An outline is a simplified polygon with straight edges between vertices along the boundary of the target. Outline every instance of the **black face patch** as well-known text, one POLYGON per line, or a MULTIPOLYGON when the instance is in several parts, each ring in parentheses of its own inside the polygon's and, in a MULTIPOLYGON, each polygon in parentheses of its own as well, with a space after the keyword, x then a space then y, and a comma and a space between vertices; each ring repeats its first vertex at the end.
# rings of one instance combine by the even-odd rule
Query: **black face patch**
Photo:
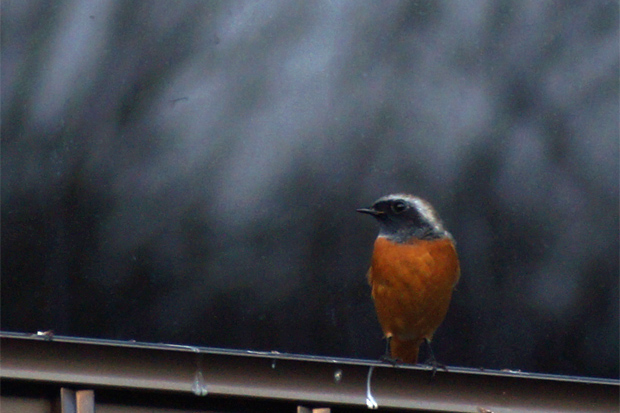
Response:
POLYGON ((372 209, 380 213, 376 215, 381 227, 381 234, 398 242, 405 242, 412 237, 423 239, 439 238, 442 234, 436 233, 434 225, 419 211, 417 206, 408 200, 400 198, 393 198, 380 200, 373 205, 372 209))
POLYGON ((407 201, 402 199, 395 199, 391 200, 386 200, 376 203, 372 208, 383 213, 380 216, 381 220, 385 222, 391 222, 397 225, 421 227, 424 226, 430 226, 425 221, 420 213, 414 205, 407 201))
POLYGON ((383 200, 378 202, 373 205, 373 209, 384 213, 390 215, 399 215, 409 210, 415 210, 414 206, 405 200, 399 199, 391 199, 389 200, 383 200))

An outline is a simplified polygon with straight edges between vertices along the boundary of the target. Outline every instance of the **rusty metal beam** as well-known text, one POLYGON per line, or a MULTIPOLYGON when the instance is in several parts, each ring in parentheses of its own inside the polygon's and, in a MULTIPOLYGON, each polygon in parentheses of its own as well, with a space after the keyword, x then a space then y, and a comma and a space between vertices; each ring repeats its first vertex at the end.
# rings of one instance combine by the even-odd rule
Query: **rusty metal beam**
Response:
POLYGON ((221 396, 294 401, 306 405, 359 407, 365 410, 374 400, 380 408, 404 408, 412 410, 470 412, 489 410, 493 412, 617 412, 619 408, 620 382, 616 380, 594 379, 519 373, 481 371, 452 367, 449 372, 439 371, 431 381, 431 371, 425 367, 403 366, 399 367, 359 360, 289 355, 265 352, 238 351, 171 345, 161 345, 61 337, 50 337, 13 333, 0 333, 1 363, 0 378, 4 379, 86 386, 96 392, 96 388, 163 391, 193 394, 197 397, 221 396))

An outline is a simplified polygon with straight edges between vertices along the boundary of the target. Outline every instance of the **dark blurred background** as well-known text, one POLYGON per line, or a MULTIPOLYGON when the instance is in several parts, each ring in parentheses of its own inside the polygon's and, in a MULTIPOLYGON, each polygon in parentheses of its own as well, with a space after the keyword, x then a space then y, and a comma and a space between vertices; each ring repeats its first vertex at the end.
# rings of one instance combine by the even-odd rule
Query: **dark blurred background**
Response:
POLYGON ((410 192, 432 201, 457 241, 463 273, 446 320, 434 338, 435 355, 448 365, 618 378, 619 372, 619 56, 618 1, 277 1, 4 0, 1 9, 2 84, 2 226, 1 329, 26 332, 53 329, 55 334, 375 359, 385 348, 365 277, 377 228, 370 218, 354 213, 388 192, 410 192))

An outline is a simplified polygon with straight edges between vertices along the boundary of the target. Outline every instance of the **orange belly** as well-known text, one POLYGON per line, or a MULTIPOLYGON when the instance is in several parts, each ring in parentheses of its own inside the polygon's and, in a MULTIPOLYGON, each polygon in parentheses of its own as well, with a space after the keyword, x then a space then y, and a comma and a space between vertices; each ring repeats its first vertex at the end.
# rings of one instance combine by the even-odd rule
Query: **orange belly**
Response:
POLYGON ((458 258, 452 240, 447 238, 429 241, 416 239, 412 242, 405 244, 395 243, 383 237, 379 237, 376 241, 368 278, 372 288, 372 293, 378 318, 385 336, 391 338, 392 357, 411 363, 416 363, 419 345, 426 338, 430 340, 436 330, 444 319, 447 312, 452 293, 460 274, 458 258))

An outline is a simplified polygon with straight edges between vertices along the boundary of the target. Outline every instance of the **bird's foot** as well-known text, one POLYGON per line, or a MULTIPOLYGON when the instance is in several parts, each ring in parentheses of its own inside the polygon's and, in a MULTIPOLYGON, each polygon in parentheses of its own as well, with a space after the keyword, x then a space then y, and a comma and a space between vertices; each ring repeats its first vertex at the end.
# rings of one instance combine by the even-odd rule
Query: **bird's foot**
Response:
POLYGON ((444 370, 445 372, 449 371, 446 365, 437 361, 434 357, 429 357, 423 364, 431 367, 432 369, 432 373, 431 380, 435 376, 437 371, 440 369, 444 370))
POLYGON ((425 342, 428 349, 428 352, 429 356, 425 363, 423 364, 431 366, 432 370, 431 380, 434 378, 438 369, 442 369, 448 373, 448 369, 445 364, 438 362, 435 357, 430 344, 430 339, 429 341, 426 337, 424 341, 425 342))
POLYGON ((386 354, 384 354, 378 359, 382 362, 391 364, 394 368, 395 367, 400 364, 402 364, 400 360, 392 357, 390 355, 386 354))

